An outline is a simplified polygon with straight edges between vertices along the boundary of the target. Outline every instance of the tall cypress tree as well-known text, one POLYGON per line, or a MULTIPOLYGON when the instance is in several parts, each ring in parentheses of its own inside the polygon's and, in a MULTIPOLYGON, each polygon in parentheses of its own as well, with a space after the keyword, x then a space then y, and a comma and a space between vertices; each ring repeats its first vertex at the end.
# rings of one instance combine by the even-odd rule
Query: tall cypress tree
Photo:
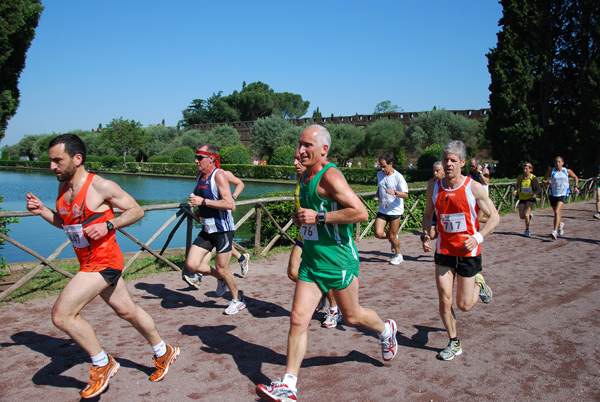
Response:
POLYGON ((499 160, 499 172, 507 176, 515 176, 522 160, 530 160, 535 164, 537 173, 542 173, 551 163, 554 156, 561 155, 575 171, 584 171, 587 175, 596 174, 600 156, 598 145, 600 122, 600 78, 598 66, 598 29, 599 5, 591 0, 502 0, 503 16, 499 24, 502 28, 498 35, 498 44, 488 55, 488 68, 491 74, 490 97, 491 111, 485 135, 490 141, 494 158, 499 160))

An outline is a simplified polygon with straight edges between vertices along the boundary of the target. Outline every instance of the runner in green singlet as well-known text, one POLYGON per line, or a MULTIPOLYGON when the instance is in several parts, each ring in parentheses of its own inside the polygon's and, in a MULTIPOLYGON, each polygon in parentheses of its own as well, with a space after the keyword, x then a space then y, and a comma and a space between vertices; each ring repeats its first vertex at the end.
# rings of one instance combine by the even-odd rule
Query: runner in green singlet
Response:
POLYGON ((348 185, 341 171, 327 162, 326 157, 331 145, 330 133, 322 126, 312 125, 305 129, 299 139, 299 145, 301 162, 307 169, 301 182, 300 197, 301 209, 294 214, 294 221, 302 226, 301 233, 304 240, 302 259, 291 312, 286 371, 282 381, 273 382, 269 385, 257 385, 256 393, 265 401, 297 400, 297 377, 307 349, 308 327, 313 313, 323 292, 332 289, 339 308, 348 324, 362 326, 378 333, 384 361, 391 361, 397 353, 396 324, 391 318, 384 322, 374 310, 359 305, 358 254, 352 238, 352 224, 368 220, 368 213, 360 199, 348 185))

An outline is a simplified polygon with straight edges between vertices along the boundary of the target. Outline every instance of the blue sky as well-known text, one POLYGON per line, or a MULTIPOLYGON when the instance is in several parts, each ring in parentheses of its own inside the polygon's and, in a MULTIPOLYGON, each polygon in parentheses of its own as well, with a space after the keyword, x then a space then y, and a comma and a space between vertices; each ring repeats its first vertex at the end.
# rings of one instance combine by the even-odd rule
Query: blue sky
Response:
POLYGON ((308 117, 317 106, 324 116, 370 114, 379 102, 389 100, 407 112, 431 110, 434 106, 451 110, 488 108, 490 78, 485 55, 496 45, 502 7, 494 0, 354 1, 281 1, 125 0, 84 1, 78 0, 42 0, 45 7, 20 80, 21 103, 16 115, 11 119, 1 146, 15 144, 26 135, 60 133, 76 129, 90 130, 119 117, 139 121, 145 126, 163 122, 173 127, 194 98, 204 99, 221 90, 225 96, 241 88, 243 82, 263 81, 276 91, 297 93, 310 102, 308 117))

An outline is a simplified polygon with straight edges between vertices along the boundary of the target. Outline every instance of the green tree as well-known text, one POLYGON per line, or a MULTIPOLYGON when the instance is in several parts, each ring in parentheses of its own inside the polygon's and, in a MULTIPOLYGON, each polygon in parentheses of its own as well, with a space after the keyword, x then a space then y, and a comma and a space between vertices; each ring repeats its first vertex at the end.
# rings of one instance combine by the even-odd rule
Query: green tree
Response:
POLYGON ((241 145, 235 145, 237 146, 224 147, 220 149, 219 153, 221 157, 221 162, 225 164, 251 164, 251 155, 249 149, 241 145))
POLYGON ((18 87, 18 83, 21 72, 25 66, 26 54, 35 35, 35 30, 38 25, 39 19, 44 8, 39 0, 1 0, 0 5, 0 142, 4 137, 8 122, 15 114, 19 105, 20 93, 18 87))
POLYGON ((113 120, 102 130, 102 138, 106 145, 112 148, 123 157, 123 169, 126 169, 126 158, 127 154, 139 150, 149 140, 141 124, 133 120, 126 120, 121 117, 113 120))
POLYGON ((295 131, 291 129, 292 125, 289 121, 277 116, 271 116, 256 120, 251 130, 250 145, 254 155, 266 156, 270 158, 277 147, 292 144, 296 144, 299 136, 294 135, 295 131))
POLYGON ((310 103, 309 101, 304 101, 301 95, 287 92, 280 93, 275 93, 275 109, 281 117, 287 118, 294 119, 302 117, 307 111, 309 107, 310 103))
POLYGON ((314 119, 318 119, 322 118, 322 115, 319 109, 319 107, 318 107, 313 111, 312 118, 314 119))
POLYGON ((330 151, 328 153, 329 160, 336 159, 341 165, 345 165, 346 162, 357 153, 364 143, 365 137, 365 131, 361 128, 348 124, 339 124, 335 125, 331 124, 327 124, 326 127, 330 132, 332 143, 330 151))
POLYGON ((272 157, 270 161, 270 165, 281 165, 286 166, 293 165, 294 161, 294 156, 296 147, 288 145, 286 146, 282 146, 275 149, 272 157))
POLYGON ((460 140, 469 145, 477 144, 477 136, 473 126, 466 117, 457 114, 443 109, 438 109, 420 114, 414 118, 406 133, 407 147, 416 151, 421 151, 423 147, 437 143, 446 143, 452 140, 460 140))
POLYGON ((400 106, 394 104, 392 105, 390 100, 386 100, 377 104, 373 113, 375 114, 388 113, 392 113, 401 112, 403 109, 399 107, 400 106))
POLYGON ((173 163, 193 163, 195 156, 195 150, 187 146, 183 146, 176 149, 172 156, 173 163))
POLYGON ((399 121, 386 119, 382 119, 377 121, 374 123, 367 126, 365 130, 365 144, 364 149, 367 150, 367 155, 378 157, 385 152, 390 152, 398 145, 404 142, 404 124, 399 121))
POLYGON ((208 123, 208 115, 207 102, 202 99, 194 99, 191 103, 186 109, 182 111, 183 118, 178 123, 185 129, 190 129, 194 125, 208 123))
POLYGON ((49 146, 50 141, 56 136, 54 135, 41 135, 37 137, 37 141, 33 144, 32 151, 36 156, 38 158, 48 154, 49 146))
POLYGON ((209 143, 215 145, 219 150, 224 147, 230 147, 240 145, 242 145, 240 138, 240 135, 236 129, 230 126, 226 125, 221 125, 223 126, 218 126, 203 135, 202 140, 203 143, 209 143))
POLYGON ((167 150, 168 146, 174 142, 178 142, 181 136, 181 132, 174 127, 167 127, 163 125, 151 127, 146 128, 146 133, 148 136, 148 141, 142 150, 147 158, 158 155, 164 154, 167 150))
POLYGON ((433 164, 437 161, 441 161, 442 157, 442 152, 445 144, 432 144, 425 148, 418 158, 417 163, 417 168, 423 170, 433 169, 433 164))
POLYGON ((16 144, 17 154, 22 157, 27 157, 32 161, 37 155, 34 149, 36 143, 40 137, 39 135, 27 135, 23 138, 16 144))
POLYGON ((268 117, 273 113, 275 106, 275 92, 266 84, 259 81, 246 85, 244 81, 242 90, 239 93, 236 89, 227 99, 227 102, 239 112, 241 121, 253 121, 263 117, 268 117))
POLYGON ((491 76, 490 99, 491 112, 486 127, 486 136, 490 141, 494 158, 499 161, 498 170, 501 175, 514 176, 521 161, 530 159, 541 174, 557 154, 563 156, 575 171, 583 170, 594 175, 600 160, 600 42, 600 3, 590 0, 551 1, 502 0, 503 16, 498 24, 503 28, 498 34, 498 45, 488 53, 488 67, 491 76))

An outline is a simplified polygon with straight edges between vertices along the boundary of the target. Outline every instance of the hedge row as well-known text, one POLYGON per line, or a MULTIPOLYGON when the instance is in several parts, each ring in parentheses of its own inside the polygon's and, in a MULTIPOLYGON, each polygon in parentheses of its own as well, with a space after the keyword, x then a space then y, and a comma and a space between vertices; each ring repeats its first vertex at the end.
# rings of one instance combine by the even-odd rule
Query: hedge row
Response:
MULTIPOLYGON (((230 171, 239 178, 244 179, 289 180, 295 176, 295 169, 291 166, 267 165, 238 165, 222 164, 222 168, 230 171)), ((155 174, 160 175, 195 176, 198 168, 192 163, 163 163, 141 162, 128 162, 125 171, 131 173, 155 174)), ((349 183, 364 184, 370 185, 376 184, 377 168, 347 168, 341 168, 349 183)), ((407 182, 414 182, 427 181, 432 175, 430 170, 400 169, 407 182)), ((50 165, 49 161, 0 161, 0 166, 38 168, 48 169, 50 165)), ((87 161, 86 166, 89 171, 113 171, 120 166, 99 161, 95 162, 87 161)))

